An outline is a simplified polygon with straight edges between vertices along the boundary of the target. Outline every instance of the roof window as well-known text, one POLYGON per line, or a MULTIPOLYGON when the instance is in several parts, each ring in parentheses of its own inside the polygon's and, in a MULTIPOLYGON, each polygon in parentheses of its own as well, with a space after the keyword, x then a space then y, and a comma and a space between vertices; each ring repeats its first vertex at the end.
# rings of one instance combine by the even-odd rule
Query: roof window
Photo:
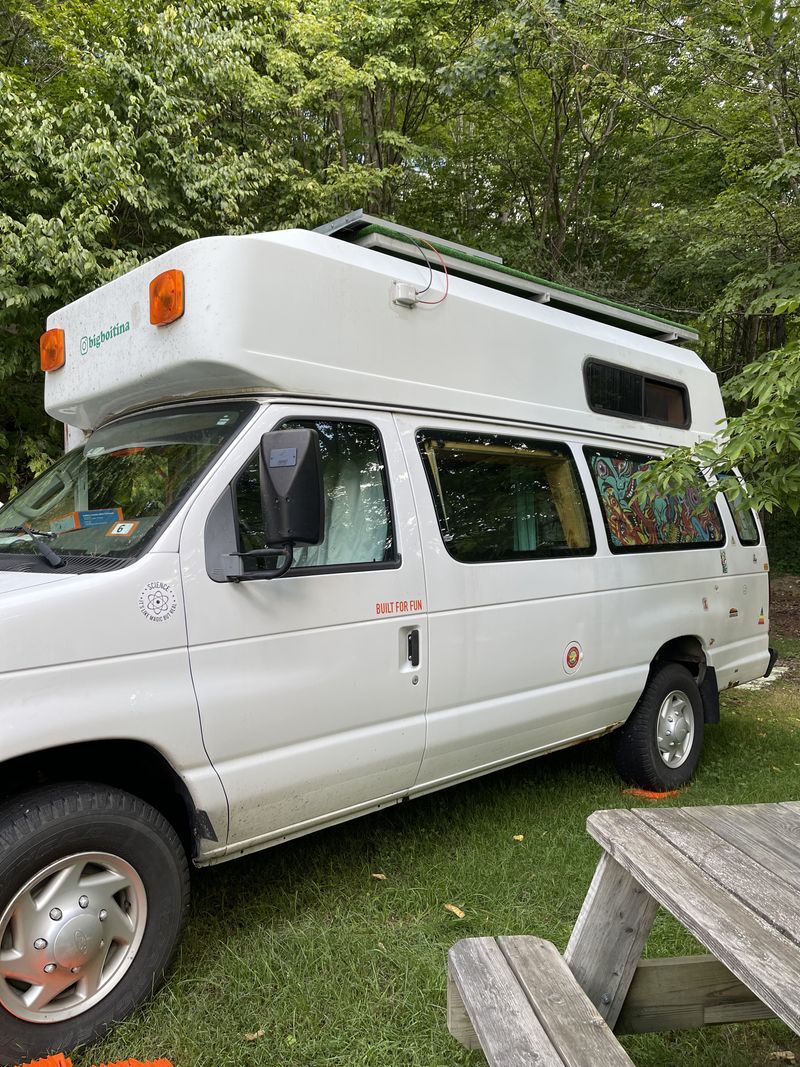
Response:
POLYGON ((682 428, 688 428, 690 424, 689 400, 686 388, 680 384, 651 376, 622 367, 590 359, 585 365, 585 381, 587 401, 591 410, 604 414, 682 428))

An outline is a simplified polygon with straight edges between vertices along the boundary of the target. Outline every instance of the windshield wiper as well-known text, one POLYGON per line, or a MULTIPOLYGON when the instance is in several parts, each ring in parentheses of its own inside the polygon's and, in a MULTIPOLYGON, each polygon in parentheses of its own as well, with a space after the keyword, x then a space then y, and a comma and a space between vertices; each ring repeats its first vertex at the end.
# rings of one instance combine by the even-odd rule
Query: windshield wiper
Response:
POLYGON ((0 528, 0 534, 18 534, 28 536, 33 543, 36 553, 48 563, 51 567, 56 568, 64 566, 65 562, 62 557, 43 541, 39 540, 40 537, 52 537, 56 535, 48 531, 42 531, 31 529, 23 525, 9 528, 0 528))

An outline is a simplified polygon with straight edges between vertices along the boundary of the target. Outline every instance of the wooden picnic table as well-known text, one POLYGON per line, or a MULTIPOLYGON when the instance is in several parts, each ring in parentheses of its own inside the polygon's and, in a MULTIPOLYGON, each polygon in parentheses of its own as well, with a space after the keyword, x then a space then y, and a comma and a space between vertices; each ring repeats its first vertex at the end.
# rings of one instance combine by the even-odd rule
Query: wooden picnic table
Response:
POLYGON ((531 936, 465 939, 449 952, 448 1027, 463 1045, 483 1048, 490 1064, 506 1067, 536 1065, 575 1067, 623 1066, 631 1063, 613 1034, 678 1029, 776 1016, 800 1034, 800 802, 773 804, 597 811, 588 818, 587 830, 604 849, 563 958, 550 943, 531 936), (672 914, 711 954, 676 958, 640 959, 659 905, 672 914))
POLYGON ((565 962, 607 1023, 619 1032, 691 1027, 709 1023, 768 1017, 773 1013, 800 1034, 800 803, 598 811, 589 817, 586 828, 604 850, 564 955, 565 962), (674 915, 713 956, 638 962, 659 905, 674 915))

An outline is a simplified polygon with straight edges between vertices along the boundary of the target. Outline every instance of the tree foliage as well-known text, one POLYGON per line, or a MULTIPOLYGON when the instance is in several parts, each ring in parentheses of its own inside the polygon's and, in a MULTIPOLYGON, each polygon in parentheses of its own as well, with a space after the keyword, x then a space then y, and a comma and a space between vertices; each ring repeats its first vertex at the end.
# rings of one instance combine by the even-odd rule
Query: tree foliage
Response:
POLYGON ((511 5, 487 0, 187 0, 11 0, 0 15, 0 496, 14 490, 60 449, 60 431, 42 413, 37 341, 48 312, 181 241, 201 236, 316 224, 356 206, 499 253, 513 265, 698 325, 703 356, 725 380, 731 420, 717 442, 675 456, 652 475, 665 484, 685 476, 698 462, 719 470, 738 463, 751 479, 754 501, 766 507, 800 504, 800 443, 798 439, 800 271, 800 114, 798 110, 800 14, 780 0, 719 0, 713 5, 662 0, 524 0, 511 5))

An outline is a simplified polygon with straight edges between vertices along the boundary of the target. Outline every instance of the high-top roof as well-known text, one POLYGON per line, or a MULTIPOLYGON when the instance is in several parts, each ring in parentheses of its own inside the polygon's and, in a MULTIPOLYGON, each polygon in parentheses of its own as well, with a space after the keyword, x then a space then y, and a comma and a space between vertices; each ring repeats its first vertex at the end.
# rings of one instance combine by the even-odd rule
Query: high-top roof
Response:
POLYGON ((183 244, 50 315, 47 326, 64 329, 66 363, 46 375, 45 402, 50 415, 87 431, 115 415, 182 398, 243 394, 312 397, 359 406, 370 404, 529 424, 666 444, 684 444, 713 433, 724 414, 716 378, 692 351, 631 330, 628 323, 601 321, 500 286, 458 276, 448 278, 434 271, 432 284, 423 260, 391 255, 308 230, 282 230, 267 234, 205 238, 183 244), (584 374, 590 360, 608 364, 685 388, 691 411, 691 427, 645 424, 591 410, 587 399, 584 374), (179 269, 184 275, 185 313, 170 325, 154 326, 149 322, 148 285, 161 271, 179 269), (421 296, 405 307, 395 299, 398 289, 421 296))

